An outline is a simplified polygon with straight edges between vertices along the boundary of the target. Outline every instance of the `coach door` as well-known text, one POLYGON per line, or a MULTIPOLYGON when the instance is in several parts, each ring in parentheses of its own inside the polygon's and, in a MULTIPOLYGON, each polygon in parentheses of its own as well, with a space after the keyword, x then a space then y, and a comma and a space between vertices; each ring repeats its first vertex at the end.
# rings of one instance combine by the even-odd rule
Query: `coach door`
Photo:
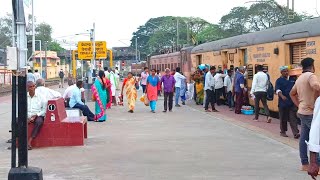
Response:
POLYGON ((241 66, 247 66, 248 64, 248 54, 247 49, 240 49, 240 52, 239 57, 240 55, 239 64, 241 66))
POLYGON ((196 67, 197 67, 202 64, 202 55, 196 55, 196 67))

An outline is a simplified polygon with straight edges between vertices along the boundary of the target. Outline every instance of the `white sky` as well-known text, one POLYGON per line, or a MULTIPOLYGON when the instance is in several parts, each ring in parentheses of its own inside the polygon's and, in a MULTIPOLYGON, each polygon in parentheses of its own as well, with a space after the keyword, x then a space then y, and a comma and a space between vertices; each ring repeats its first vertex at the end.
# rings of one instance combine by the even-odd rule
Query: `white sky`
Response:
MULTIPOLYGON (((190 16, 202 18, 212 23, 218 23, 220 18, 231 10, 232 7, 239 6, 248 6, 251 4, 245 4, 248 0, 185 0, 183 1, 177 0, 108 0, 34 0, 35 6, 35 15, 37 18, 37 22, 45 22, 49 24, 53 27, 53 38, 58 37, 76 34, 85 32, 92 27, 94 21, 96 24, 96 40, 103 40, 108 42, 108 48, 126 45, 124 43, 130 44, 130 40, 134 31, 136 31, 139 26, 144 24, 148 19, 161 16, 190 16)), ((316 8, 316 0, 295 0, 295 9, 299 12, 306 12, 317 17, 316 8)), ((12 0, 0 0, 0 15, 12 12, 11 4, 12 0)), ((78 36, 71 39, 66 39, 69 41, 89 40, 89 36, 78 36)), ((279 4, 286 5, 287 0, 276 0, 279 4)), ((318 10, 320 13, 320 0, 318 3, 318 10)))

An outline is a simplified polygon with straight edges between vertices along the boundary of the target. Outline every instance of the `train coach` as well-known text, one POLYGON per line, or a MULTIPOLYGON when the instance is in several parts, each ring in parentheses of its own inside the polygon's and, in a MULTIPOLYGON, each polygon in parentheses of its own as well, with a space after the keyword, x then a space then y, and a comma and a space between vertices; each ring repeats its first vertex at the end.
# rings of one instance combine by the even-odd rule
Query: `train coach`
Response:
MULTIPOLYGON (((263 65, 264 69, 269 73, 273 85, 280 74, 279 67, 286 65, 292 67, 292 72, 299 69, 299 64, 303 58, 308 57, 315 59, 316 75, 320 76, 320 60, 319 56, 320 48, 320 18, 315 18, 309 20, 268 29, 261 31, 232 37, 211 42, 206 43, 193 47, 185 48, 178 52, 154 56, 150 57, 149 67, 163 71, 167 67, 172 69, 176 67, 182 67, 182 71, 189 79, 191 73, 195 71, 199 64, 207 64, 216 66, 216 68, 221 70, 230 69, 241 66, 246 66, 248 74, 248 88, 251 89, 252 80, 256 70, 256 65, 263 65)), ((274 100, 267 102, 271 111, 278 112, 278 99, 276 95, 274 100)), ((249 103, 253 106, 253 100, 249 103)))
MULTIPOLYGON (((286 65, 292 68, 292 72, 299 70, 299 66, 302 59, 309 57, 315 59, 316 74, 320 76, 320 60, 319 56, 320 48, 320 18, 316 18, 314 19, 308 20, 292 24, 277 27, 253 33, 246 34, 203 44, 200 45, 193 48, 191 54, 192 67, 194 68, 201 64, 207 64, 214 65, 220 69, 232 69, 235 67, 246 66, 248 74, 248 81, 249 91, 251 87, 253 76, 257 71, 255 67, 258 65, 263 65, 265 71, 269 73, 273 85, 280 74, 279 67, 286 65)), ((272 101, 268 102, 269 108, 276 113, 278 110, 278 101, 277 97, 272 101)), ((249 103, 253 106, 253 100, 249 103)))
POLYGON ((163 74, 166 68, 168 68, 172 70, 176 68, 176 67, 180 67, 181 68, 181 72, 187 77, 187 81, 190 82, 191 71, 192 67, 191 60, 191 51, 194 47, 186 47, 179 50, 181 51, 165 54, 151 56, 149 62, 149 68, 158 70, 163 74))

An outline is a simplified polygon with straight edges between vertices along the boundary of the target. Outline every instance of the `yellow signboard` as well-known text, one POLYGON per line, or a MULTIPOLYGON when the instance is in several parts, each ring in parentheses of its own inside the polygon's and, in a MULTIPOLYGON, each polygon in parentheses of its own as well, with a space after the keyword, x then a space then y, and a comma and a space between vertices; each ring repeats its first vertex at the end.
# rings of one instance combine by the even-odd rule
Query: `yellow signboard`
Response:
MULTIPOLYGON (((83 60, 88 59, 88 60, 93 58, 93 51, 92 42, 90 41, 82 41, 78 42, 78 58, 83 60)), ((107 56, 107 46, 106 41, 96 41, 95 43, 96 59, 105 59, 107 56)))

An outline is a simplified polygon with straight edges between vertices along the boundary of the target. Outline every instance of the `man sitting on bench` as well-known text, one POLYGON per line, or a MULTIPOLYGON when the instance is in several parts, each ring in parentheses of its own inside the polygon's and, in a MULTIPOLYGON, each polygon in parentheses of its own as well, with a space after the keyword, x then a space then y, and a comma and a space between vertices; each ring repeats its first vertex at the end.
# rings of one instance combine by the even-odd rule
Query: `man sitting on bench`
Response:
POLYGON ((83 105, 85 104, 81 101, 81 90, 80 90, 83 86, 83 81, 79 80, 76 84, 77 87, 75 88, 73 88, 71 97, 69 102, 69 106, 72 108, 77 108, 81 110, 84 116, 87 116, 87 120, 89 121, 93 121, 95 120, 95 116, 94 115, 90 110, 87 105, 83 105))
POLYGON ((31 143, 33 139, 37 136, 44 122, 44 118, 46 110, 46 107, 47 103, 44 97, 40 94, 35 91, 35 83, 31 81, 28 81, 27 84, 28 92, 27 96, 28 112, 28 123, 33 123, 34 125, 31 136, 28 140, 28 150, 31 150, 32 148, 31 143))

